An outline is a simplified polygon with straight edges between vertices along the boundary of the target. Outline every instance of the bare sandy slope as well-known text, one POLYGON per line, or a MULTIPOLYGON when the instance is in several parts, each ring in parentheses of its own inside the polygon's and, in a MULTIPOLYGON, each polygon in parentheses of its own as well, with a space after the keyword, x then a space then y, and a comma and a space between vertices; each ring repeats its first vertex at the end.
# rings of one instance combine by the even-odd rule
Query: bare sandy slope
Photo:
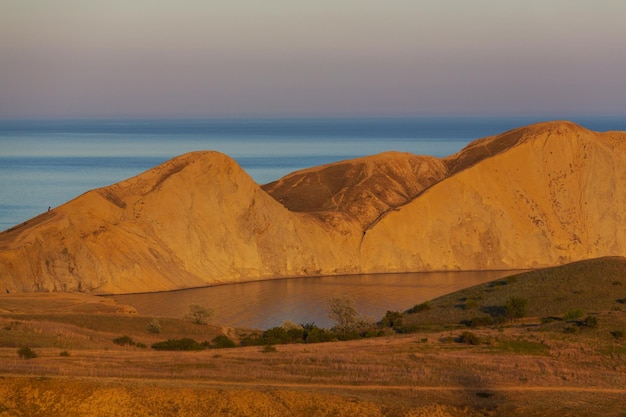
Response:
POLYGON ((229 157, 212 151, 185 154, 126 181, 89 192, 45 214, 0 235, 0 291, 81 291, 97 293, 119 293, 166 290, 266 278, 372 272, 441 270, 516 269, 553 265, 593 257, 626 255, 625 208, 626 160, 626 132, 595 133, 568 122, 551 122, 526 127, 471 143, 466 149, 443 160, 392 152, 297 172, 261 188, 229 157))

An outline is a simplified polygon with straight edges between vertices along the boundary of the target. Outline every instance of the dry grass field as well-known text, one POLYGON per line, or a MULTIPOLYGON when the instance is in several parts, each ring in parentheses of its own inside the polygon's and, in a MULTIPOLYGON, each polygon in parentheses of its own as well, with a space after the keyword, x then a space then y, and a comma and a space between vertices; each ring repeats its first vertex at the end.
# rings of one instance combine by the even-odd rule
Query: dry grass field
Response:
MULTIPOLYGON (((236 340, 255 332, 162 319, 159 335, 146 331, 151 318, 136 316, 131 309, 92 296, 59 294, 55 295, 0 296, 0 416, 393 416, 404 417, 431 416, 626 416, 626 305, 626 282, 612 275, 594 291, 585 286, 587 298, 611 288, 611 301, 598 310, 581 304, 582 315, 567 312, 580 304, 577 300, 557 308, 568 309, 560 314, 528 304, 528 317, 487 326, 467 327, 458 322, 491 305, 490 297, 516 285, 536 287, 527 277, 519 277, 504 284, 488 285, 431 301, 429 309, 404 316, 405 321, 419 327, 418 332, 342 342, 278 345, 273 350, 255 346, 185 352, 157 351, 149 348, 155 342, 188 336, 200 341, 210 340, 223 333, 236 340), (120 346, 112 341, 122 335, 129 335, 138 345, 120 346), (446 323, 427 318, 440 309, 450 316, 446 323), (28 359, 18 356, 18 349, 28 346, 38 357, 28 359), (468 293, 480 301, 467 309, 468 293), (468 330, 474 337, 471 344, 460 337, 468 330), (593 326, 583 323, 587 316, 594 316, 593 326), (446 311, 440 306, 452 304, 446 311)), ((571 270, 566 274, 580 280, 571 270)))

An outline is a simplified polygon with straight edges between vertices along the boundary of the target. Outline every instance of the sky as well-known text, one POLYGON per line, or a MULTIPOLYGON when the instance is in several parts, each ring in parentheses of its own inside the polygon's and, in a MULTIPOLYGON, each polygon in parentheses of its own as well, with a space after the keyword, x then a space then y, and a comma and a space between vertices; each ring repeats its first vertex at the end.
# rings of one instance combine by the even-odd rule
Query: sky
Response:
POLYGON ((357 0, 265 0, 0 0, 0 119, 27 118, 83 118, 344 117, 395 116, 626 115, 626 1, 620 0, 357 0))

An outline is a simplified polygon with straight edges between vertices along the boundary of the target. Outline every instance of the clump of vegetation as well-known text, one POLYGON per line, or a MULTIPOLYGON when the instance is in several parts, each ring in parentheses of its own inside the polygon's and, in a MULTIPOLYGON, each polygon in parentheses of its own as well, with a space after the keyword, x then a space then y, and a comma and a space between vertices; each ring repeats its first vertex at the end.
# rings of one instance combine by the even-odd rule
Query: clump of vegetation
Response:
POLYGON ((231 340, 228 336, 224 335, 217 335, 212 341, 211 347, 214 348, 220 349, 225 348, 233 348, 237 346, 235 342, 231 340))
POLYGON ((113 339, 113 343, 120 346, 134 346, 137 344, 136 343, 130 336, 124 335, 113 339))
POLYGON ((379 325, 383 327, 387 327, 391 328, 395 330, 397 329, 401 329, 403 324, 403 318, 401 313, 396 311, 387 311, 385 315, 379 323, 379 325))
POLYGON ((190 338, 184 338, 180 339, 169 339, 165 341, 158 342, 152 345, 152 349, 156 350, 165 351, 198 351, 206 349, 207 345, 206 344, 202 344, 190 338))
POLYGON ((358 314, 355 305, 354 300, 346 296, 338 296, 329 300, 329 318, 335 322, 335 329, 341 332, 349 332, 353 330, 358 320, 358 314))
POLYGON ((319 327, 312 323, 303 324, 303 338, 306 343, 317 343, 328 342, 336 339, 335 335, 331 332, 326 329, 319 327))
POLYGON ((148 324, 146 328, 146 332, 153 334, 160 334, 161 332, 161 326, 160 322, 156 319, 152 319, 148 324))
POLYGON ((185 317, 193 323, 196 324, 204 325, 208 324, 213 315, 213 310, 205 306, 198 304, 191 304, 188 311, 185 316, 185 317))
POLYGON ((38 357, 38 356, 35 351, 34 351, 29 347, 23 347, 17 350, 17 352, 19 357, 23 359, 33 359, 38 357))
POLYGON ((475 334, 471 332, 466 331, 461 334, 457 341, 460 343, 468 344, 473 345, 479 345, 481 342, 480 338, 475 334))
POLYGON ((615 330, 610 332, 610 334, 616 339, 620 339, 624 338, 625 334, 623 330, 615 330))
POLYGON ((582 309, 574 309, 576 310, 571 310, 565 313, 563 317, 563 319, 567 321, 570 320, 574 320, 582 317, 584 313, 582 309))
POLYGON ((408 314, 413 314, 432 309, 431 308, 430 303, 427 301, 416 305, 407 311, 408 314))
POLYGON ((66 350, 59 352, 59 356, 64 357, 69 357, 71 356, 69 352, 66 350))
POLYGON ((524 298, 518 297, 513 296, 513 297, 508 298, 504 307, 504 311, 506 318, 512 321, 526 316, 527 310, 528 300, 524 298))

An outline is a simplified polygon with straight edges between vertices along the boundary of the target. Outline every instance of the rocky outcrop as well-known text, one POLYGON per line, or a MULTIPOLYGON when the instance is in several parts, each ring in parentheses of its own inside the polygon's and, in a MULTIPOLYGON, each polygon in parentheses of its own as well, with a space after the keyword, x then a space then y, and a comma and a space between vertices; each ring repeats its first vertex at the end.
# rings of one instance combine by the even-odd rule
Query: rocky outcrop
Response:
POLYGON ((391 152, 299 171, 261 188, 231 158, 216 152, 196 152, 180 156, 131 179, 87 193, 32 220, 0 234, 0 285, 11 291, 81 291, 97 293, 120 293, 165 290, 248 280, 331 274, 440 270, 512 269, 547 266, 600 256, 626 256, 626 187, 626 132, 595 133, 568 122, 549 122, 523 128, 475 141, 460 152, 445 159, 391 152))

